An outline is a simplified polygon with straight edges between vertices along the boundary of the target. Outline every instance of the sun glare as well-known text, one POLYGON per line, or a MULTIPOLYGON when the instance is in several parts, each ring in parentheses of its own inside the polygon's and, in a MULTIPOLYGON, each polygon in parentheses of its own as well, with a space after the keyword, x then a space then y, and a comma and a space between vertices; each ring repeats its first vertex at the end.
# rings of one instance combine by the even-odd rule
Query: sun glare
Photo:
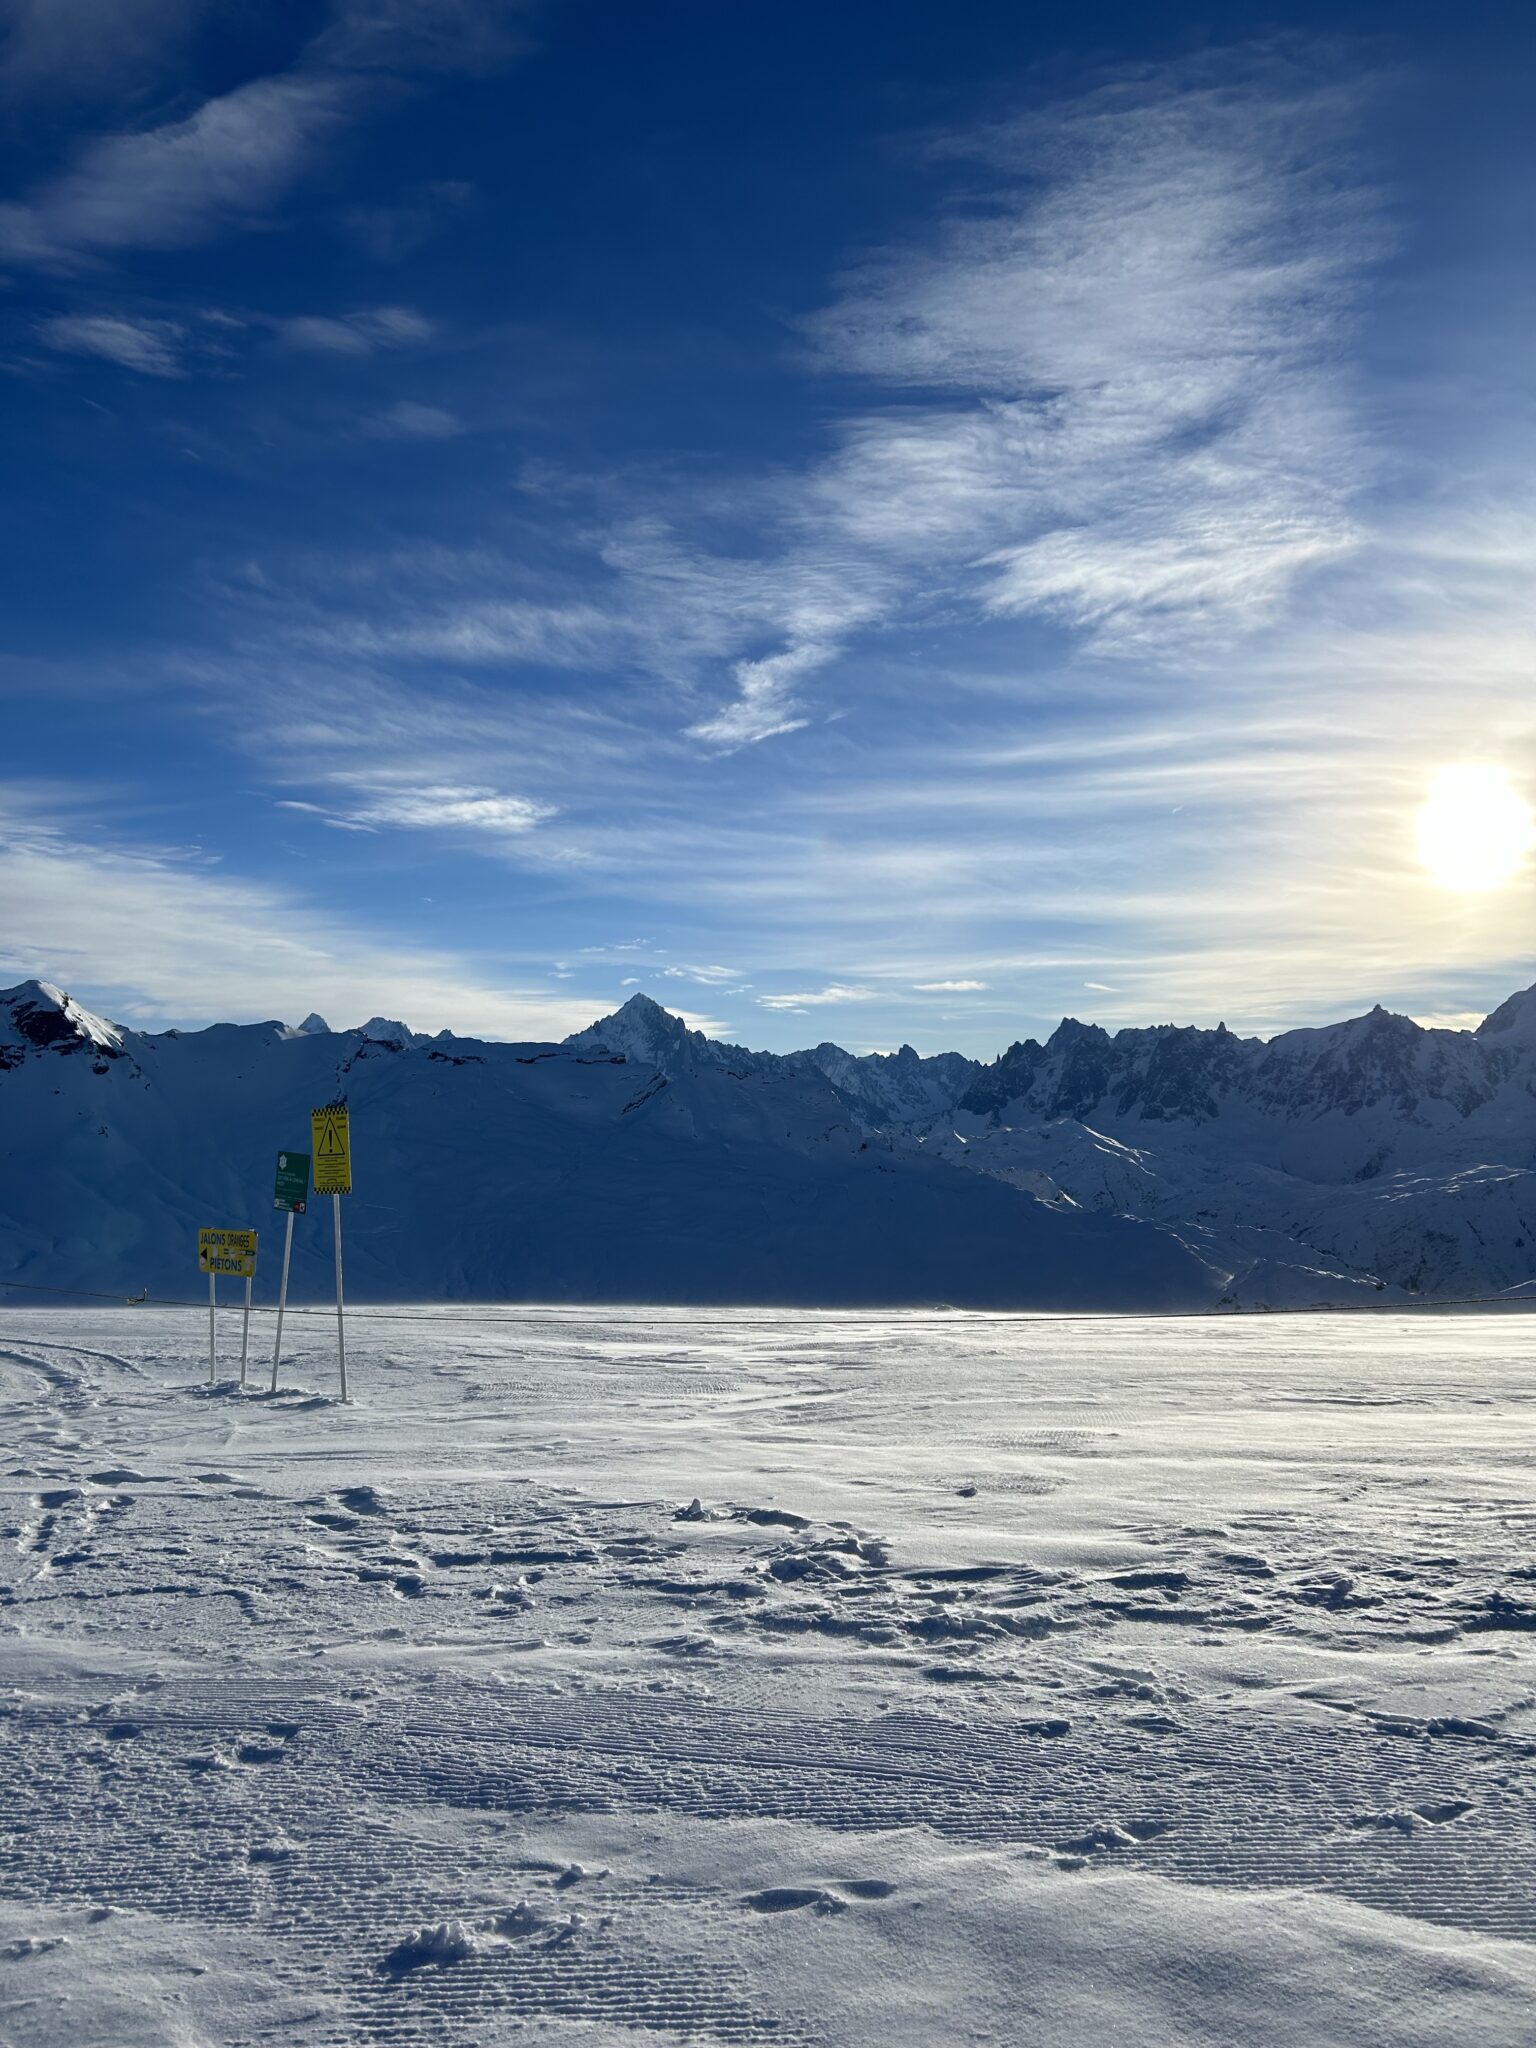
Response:
POLYGON ((1458 765, 1445 767, 1434 777, 1429 796, 1417 814, 1417 844, 1420 861, 1440 887, 1463 892, 1489 891, 1510 879, 1521 867, 1536 841, 1536 816, 1499 770, 1484 766, 1458 765))

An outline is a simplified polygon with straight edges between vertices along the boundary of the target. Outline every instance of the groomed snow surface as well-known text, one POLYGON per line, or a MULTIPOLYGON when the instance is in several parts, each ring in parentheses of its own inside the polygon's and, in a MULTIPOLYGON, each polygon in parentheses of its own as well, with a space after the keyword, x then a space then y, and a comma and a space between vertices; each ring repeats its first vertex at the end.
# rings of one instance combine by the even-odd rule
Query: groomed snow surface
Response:
POLYGON ((239 1319, 225 1317, 221 1379, 207 1386, 205 1319, 130 1309, 1 1312, 0 2039, 10 2048, 217 2044, 779 2043, 818 2048, 995 2042, 1043 2048, 1526 2048, 1536 2032, 1536 1568, 1531 1317, 1434 1314, 1170 1322, 772 1311, 450 1310, 353 1324, 350 1407, 335 1404, 331 1322, 299 1317, 276 1397, 230 1384, 239 1319))

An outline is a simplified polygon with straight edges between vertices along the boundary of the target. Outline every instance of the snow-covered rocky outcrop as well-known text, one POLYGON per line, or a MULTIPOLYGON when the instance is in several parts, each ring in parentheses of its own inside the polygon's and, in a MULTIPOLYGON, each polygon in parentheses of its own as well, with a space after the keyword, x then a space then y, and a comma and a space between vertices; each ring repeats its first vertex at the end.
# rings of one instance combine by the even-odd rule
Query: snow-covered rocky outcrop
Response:
POLYGON ((33 980, 0 994, 0 1070, 19 1067, 29 1054, 88 1055, 95 1061, 117 1059, 123 1052, 123 1032, 79 1005, 51 983, 33 980))
POLYGON ((908 1124, 950 1108, 983 1071, 979 1063, 955 1052, 924 1057, 907 1044, 894 1053, 854 1055, 826 1041, 799 1057, 811 1063, 827 1077, 859 1119, 871 1125, 908 1124))

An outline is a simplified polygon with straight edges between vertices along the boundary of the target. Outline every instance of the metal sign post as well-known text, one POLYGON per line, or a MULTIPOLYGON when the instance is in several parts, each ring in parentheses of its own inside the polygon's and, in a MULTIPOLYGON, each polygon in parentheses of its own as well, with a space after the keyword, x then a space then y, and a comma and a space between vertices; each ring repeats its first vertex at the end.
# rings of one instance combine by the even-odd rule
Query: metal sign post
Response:
POLYGON ((311 1111, 315 1192, 332 1194, 335 1253, 336 1297, 341 1401, 348 1401, 344 1316, 341 1196, 353 1192, 348 1109, 344 1104, 334 1103, 311 1111))
POLYGON ((249 1229, 201 1228, 198 1233, 199 1268, 209 1276, 209 1385, 216 1380, 216 1280, 221 1272, 246 1279, 246 1319, 242 1347, 242 1386, 244 1382, 248 1338, 251 1283, 256 1268, 257 1232, 249 1229))
POLYGON ((273 1207, 287 1212, 270 1393, 276 1394, 290 1266, 294 1215, 306 1211, 310 1174, 310 1155, 306 1153, 285 1152, 278 1154, 273 1207))
POLYGON ((279 1365, 293 1233, 293 1210, 287 1214, 279 1298, 276 1323, 276 1337, 273 1356, 270 1389, 273 1394, 277 1393, 279 1365))
POLYGON ((343 1268, 340 1194, 333 1194, 333 1209, 336 1294, 340 1397, 343 1404, 348 1401, 343 1293, 343 1268))
POLYGON ((243 1390, 246 1384, 253 1279, 253 1275, 248 1273, 245 1279, 240 1377, 240 1385, 243 1390))

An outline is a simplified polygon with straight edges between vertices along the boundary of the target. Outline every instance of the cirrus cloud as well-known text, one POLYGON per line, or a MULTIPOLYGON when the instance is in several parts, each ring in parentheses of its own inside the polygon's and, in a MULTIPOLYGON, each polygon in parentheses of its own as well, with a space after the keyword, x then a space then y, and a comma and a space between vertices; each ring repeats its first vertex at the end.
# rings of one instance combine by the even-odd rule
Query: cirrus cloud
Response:
POLYGON ((50 349, 67 354, 96 357, 144 375, 177 379, 185 374, 177 348, 185 332, 177 322, 139 319, 108 315, 69 315, 53 317, 38 324, 38 336, 50 349))
POLYGON ((202 242, 230 223, 251 223, 284 194, 351 111, 346 83, 334 77, 298 72, 254 80, 205 103, 190 116, 146 131, 105 136, 87 144, 71 168, 24 200, 0 205, 0 260, 31 267, 68 270, 129 250, 174 250, 202 242))
POLYGON ((832 984, 815 991, 766 995, 756 998, 760 1006, 773 1011, 802 1011, 814 1007, 831 1006, 875 1000, 875 991, 864 987, 836 984, 832 984))

